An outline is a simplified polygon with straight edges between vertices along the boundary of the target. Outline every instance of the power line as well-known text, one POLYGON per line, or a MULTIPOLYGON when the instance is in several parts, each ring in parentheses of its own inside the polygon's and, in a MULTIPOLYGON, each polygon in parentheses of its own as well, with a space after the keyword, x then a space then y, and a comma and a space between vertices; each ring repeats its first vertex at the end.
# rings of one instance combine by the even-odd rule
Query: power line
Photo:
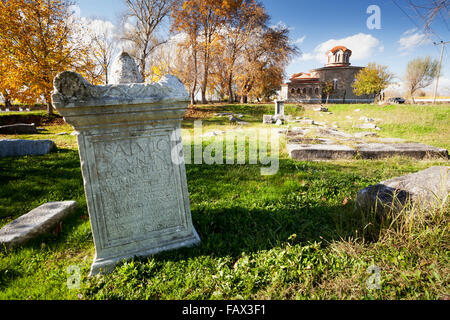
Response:
POLYGON ((431 28, 431 24, 433 19, 440 11, 440 6, 442 3, 438 5, 434 2, 436 6, 436 8, 425 8, 426 9, 432 11, 428 13, 428 17, 426 19, 421 13, 418 8, 424 8, 422 7, 418 6, 411 1, 413 0, 409 0, 409 2, 412 7, 417 14, 423 21, 425 23, 425 27, 424 28, 432 33, 438 38, 442 41, 439 35, 431 28))
POLYGON ((442 47, 441 52, 439 65, 437 75, 436 84, 434 92, 434 96, 433 103, 434 105, 436 102, 437 93, 439 84, 439 80, 442 67, 442 63, 444 52, 444 51, 446 44, 450 43, 450 41, 444 42, 445 41, 440 41, 440 43, 436 43, 435 41, 434 45, 436 45, 440 44, 442 47))
POLYGON ((419 29, 421 29, 421 27, 416 23, 414 19, 412 19, 408 13, 399 5, 397 3, 395 0, 392 0, 395 5, 406 15, 415 26, 419 29))
MULTIPOLYGON (((392 0, 392 1, 403 13, 419 30, 423 28, 417 24, 417 23, 400 5, 395 1, 397 0, 392 0)), ((442 40, 438 34, 427 24, 425 28, 427 30, 433 34, 441 41, 443 41, 442 40)), ((410 1, 409 2, 421 19, 425 21, 426 24, 426 20, 418 10, 414 4, 410 1)))

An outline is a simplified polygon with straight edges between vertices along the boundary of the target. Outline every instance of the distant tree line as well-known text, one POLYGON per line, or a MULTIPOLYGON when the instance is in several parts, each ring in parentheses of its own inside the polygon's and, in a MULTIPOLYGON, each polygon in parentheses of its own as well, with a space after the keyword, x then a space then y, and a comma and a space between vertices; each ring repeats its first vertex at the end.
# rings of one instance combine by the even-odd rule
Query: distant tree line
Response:
MULTIPOLYGON (((185 85, 190 95, 192 104, 208 102, 208 97, 217 96, 222 100, 246 102, 257 100, 267 100, 276 94, 285 75, 284 71, 292 56, 299 54, 299 49, 289 41, 289 29, 284 25, 270 26, 270 18, 263 5, 256 0, 123 0, 126 8, 118 27, 109 22, 107 26, 98 24, 103 20, 91 20, 77 16, 73 9, 74 2, 70 0, 0 0, 0 93, 7 107, 15 100, 31 104, 39 100, 47 104, 49 113, 53 112, 51 97, 54 77, 63 70, 77 71, 93 84, 108 84, 111 63, 120 50, 125 50, 134 57, 146 82, 156 82, 167 72, 176 75, 185 85)), ((358 76, 353 88, 357 94, 379 94, 393 79, 386 67, 370 64, 358 76)), ((437 75, 437 66, 435 60, 428 59, 410 62, 405 79, 411 96, 419 90, 429 85, 437 75)), ((326 83, 324 93, 329 96, 334 88, 326 83)))
POLYGON ((284 77, 284 71, 292 55, 299 50, 289 42, 289 30, 285 27, 269 27, 269 17, 263 5, 254 0, 123 0, 127 8, 122 17, 121 29, 114 32, 110 29, 100 29, 75 15, 72 7, 75 3, 69 0, 0 0, 0 92, 7 106, 15 100, 25 103, 34 103, 39 99, 48 105, 48 112, 52 114, 51 95, 54 77, 61 71, 72 70, 79 72, 89 81, 95 84, 106 84, 110 81, 108 71, 114 58, 121 49, 128 51, 136 60, 146 82, 156 81, 166 73, 176 74, 187 87, 191 96, 191 102, 195 103, 195 94, 200 91, 201 103, 207 103, 207 97, 214 94, 230 101, 268 98, 276 92, 284 77), (180 39, 170 53, 157 49, 168 42, 170 36, 180 39))

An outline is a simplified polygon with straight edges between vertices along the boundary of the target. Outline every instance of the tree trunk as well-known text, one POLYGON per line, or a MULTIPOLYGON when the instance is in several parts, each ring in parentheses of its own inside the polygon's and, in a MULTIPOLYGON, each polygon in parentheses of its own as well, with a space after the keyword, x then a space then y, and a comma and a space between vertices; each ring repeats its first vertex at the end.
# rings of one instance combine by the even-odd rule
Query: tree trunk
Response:
POLYGON ((140 71, 142 78, 144 81, 145 83, 145 72, 146 64, 145 57, 144 59, 140 59, 140 71))
POLYGON ((248 96, 246 95, 242 95, 241 98, 241 102, 242 104, 246 104, 248 100, 248 96))
POLYGON ((228 91, 229 99, 229 103, 233 103, 234 101, 233 97, 232 80, 232 74, 231 72, 228 80, 228 91))
POLYGON ((1 96, 2 95, 4 99, 4 104, 6 109, 7 108, 12 107, 11 100, 11 98, 7 92, 8 91, 3 91, 5 92, 1 92, 1 96))
POLYGON ((51 96, 49 95, 45 95, 45 98, 47 106, 47 114, 51 115, 54 114, 54 108, 52 104, 51 96))
POLYGON ((4 101, 5 107, 5 108, 9 108, 12 107, 11 100, 9 97, 5 97, 4 101))
POLYGON ((201 96, 202 100, 202 104, 206 104, 208 103, 206 97, 206 87, 205 89, 202 85, 201 96))
POLYGON ((192 89, 190 93, 190 97, 191 105, 195 105, 196 104, 195 97, 195 89, 192 89))
POLYGON ((208 102, 206 98, 206 94, 208 81, 208 76, 209 70, 208 66, 205 65, 204 69, 204 73, 203 78, 201 90, 202 102, 202 104, 207 104, 208 102))
POLYGON ((109 79, 108 70, 106 66, 105 71, 105 85, 108 85, 109 83, 109 79))
POLYGON ((206 93, 208 81, 208 74, 209 70, 208 66, 205 66, 204 71, 203 79, 202 83, 201 92, 202 100, 202 104, 206 104, 208 103, 206 97, 206 93))
POLYGON ((195 93, 197 88, 198 82, 198 66, 197 53, 197 49, 195 48, 193 48, 193 52, 192 52, 194 63, 194 82, 191 89, 190 93, 191 105, 195 105, 196 104, 195 97, 195 93))
POLYGON ((54 110, 52 104, 53 103, 47 103, 47 114, 52 115, 54 114, 54 110))

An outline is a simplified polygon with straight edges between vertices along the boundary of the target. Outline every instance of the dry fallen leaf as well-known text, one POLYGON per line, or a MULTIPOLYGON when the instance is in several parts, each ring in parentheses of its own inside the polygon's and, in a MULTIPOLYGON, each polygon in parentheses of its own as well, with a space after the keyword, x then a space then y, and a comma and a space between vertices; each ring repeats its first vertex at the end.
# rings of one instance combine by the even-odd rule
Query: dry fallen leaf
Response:
POLYGON ((349 200, 346 196, 345 199, 344 199, 342 204, 344 205, 344 206, 348 204, 349 200))

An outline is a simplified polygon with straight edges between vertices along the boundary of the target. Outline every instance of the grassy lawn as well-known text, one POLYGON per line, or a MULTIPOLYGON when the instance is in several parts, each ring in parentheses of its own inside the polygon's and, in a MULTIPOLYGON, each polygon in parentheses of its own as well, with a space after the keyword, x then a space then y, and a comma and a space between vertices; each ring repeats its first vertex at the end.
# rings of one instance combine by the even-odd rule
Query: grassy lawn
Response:
MULTIPOLYGON (((312 162, 292 161, 282 153, 279 173, 273 176, 261 176, 259 165, 186 165, 193 222, 203 242, 197 247, 167 252, 149 258, 122 263, 111 275, 88 278, 87 274, 95 254, 87 211, 76 141, 76 137, 69 134, 74 130, 66 124, 51 119, 41 124, 46 130, 37 135, 6 137, 30 139, 53 139, 60 150, 45 156, 0 159, 0 227, 41 204, 51 201, 76 200, 79 204, 78 210, 53 232, 33 241, 23 248, 0 252, 0 299, 296 299, 442 299, 450 296, 449 205, 435 211, 430 217, 402 218, 392 221, 379 221, 368 214, 354 211, 354 200, 359 190, 380 181, 437 165, 449 165, 448 161, 420 161, 403 158, 394 158, 381 161, 354 160, 350 161, 312 162), (71 290, 67 288, 68 266, 79 266, 81 273, 81 289, 71 290), (366 272, 371 265, 381 269, 379 290, 369 290, 367 284, 371 275, 366 272), (63 131, 69 135, 55 135, 63 131)), ((380 119, 380 136, 402 138, 450 149, 450 105, 428 107, 412 106, 330 105, 331 116, 287 105, 286 114, 310 117, 319 121, 336 122, 343 130, 360 131, 351 127, 363 116, 380 119)), ((273 114, 273 105, 212 105, 197 107, 183 123, 185 134, 193 131, 193 118, 203 120, 204 131, 236 129, 225 117, 217 117, 214 113, 229 112, 243 115, 251 128, 261 127, 263 114, 273 114)), ((9 121, 10 114, 0 114, 0 125, 9 121)), ((46 118, 42 113, 36 113, 37 117, 46 118)))

